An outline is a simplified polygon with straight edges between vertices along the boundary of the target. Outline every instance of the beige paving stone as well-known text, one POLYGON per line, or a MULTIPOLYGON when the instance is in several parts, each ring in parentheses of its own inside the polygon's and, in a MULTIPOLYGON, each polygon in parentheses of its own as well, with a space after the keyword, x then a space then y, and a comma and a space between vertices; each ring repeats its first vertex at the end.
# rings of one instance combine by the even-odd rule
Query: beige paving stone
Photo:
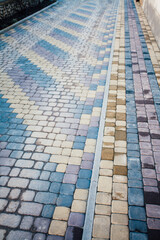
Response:
POLYGON ((128 202, 127 201, 123 201, 113 200, 112 203, 112 212, 115 213, 128 214, 128 202))
POLYGON ((95 214, 102 215, 110 215, 111 213, 111 207, 106 205, 104 205, 96 204, 95 210, 95 214))
POLYGON ((53 235, 64 236, 67 228, 67 222, 64 221, 52 220, 49 230, 49 234, 53 235))
POLYGON ((128 187, 127 189, 127 184, 119 183, 113 183, 113 193, 112 198, 115 200, 126 200, 127 202, 127 191, 128 187))
POLYGON ((127 183, 128 181, 127 176, 118 175, 114 175, 113 178, 113 182, 122 183, 127 183))
POLYGON ((111 194, 110 193, 98 192, 97 191, 96 202, 98 204, 111 205, 111 194))
POLYGON ((64 148, 62 151, 62 155, 66 156, 70 156, 71 154, 71 149, 69 148, 64 148))
POLYGON ((72 212, 76 212, 85 213, 86 209, 86 201, 78 200, 73 200, 72 204, 71 209, 72 212))
POLYGON ((109 239, 114 240, 129 240, 129 231, 127 226, 119 225, 113 225, 112 223, 111 228, 111 238, 109 239))
POLYGON ((65 164, 58 164, 56 170, 58 172, 66 172, 66 169, 67 165, 65 164))
POLYGON ((113 213, 111 216, 111 222, 112 224, 125 225, 127 226, 128 224, 128 215, 126 214, 121 214, 113 213))
POLYGON ((52 155, 50 159, 50 162, 60 163, 63 164, 67 164, 69 160, 69 157, 68 156, 64 156, 58 155, 54 156, 52 155))
POLYGON ((93 237, 102 238, 109 238, 110 230, 110 218, 109 216, 95 215, 93 227, 93 234, 92 232, 93 237))
POLYGON ((126 148, 127 146, 126 141, 115 141, 115 147, 121 147, 126 148))
POLYGON ((55 209, 53 216, 53 219, 62 220, 67 221, 69 217, 70 209, 70 208, 59 206, 61 207, 57 206, 55 209))
POLYGON ((74 157, 82 157, 83 153, 83 151, 82 150, 74 149, 72 150, 71 151, 71 156, 74 157))
POLYGON ((114 165, 120 166, 118 165, 122 166, 126 166, 127 164, 127 159, 126 154, 116 153, 115 152, 114 159, 114 165))
POLYGON ((60 155, 61 154, 63 149, 58 147, 46 147, 44 152, 47 153, 56 155, 60 155))
POLYGON ((105 169, 113 169, 113 161, 107 160, 101 160, 100 164, 100 168, 105 169))
POLYGON ((68 163, 71 164, 76 165, 80 165, 82 160, 80 157, 69 157, 68 159, 68 163))
POLYGON ((111 193, 112 189, 112 177, 100 176, 99 175, 98 186, 98 191, 106 192, 111 193))
POLYGON ((74 199, 85 200, 87 200, 88 194, 88 190, 84 189, 76 189, 74 195, 74 199))
POLYGON ((110 169, 100 169, 99 174, 101 176, 111 176, 109 177, 113 176, 113 171, 110 169))

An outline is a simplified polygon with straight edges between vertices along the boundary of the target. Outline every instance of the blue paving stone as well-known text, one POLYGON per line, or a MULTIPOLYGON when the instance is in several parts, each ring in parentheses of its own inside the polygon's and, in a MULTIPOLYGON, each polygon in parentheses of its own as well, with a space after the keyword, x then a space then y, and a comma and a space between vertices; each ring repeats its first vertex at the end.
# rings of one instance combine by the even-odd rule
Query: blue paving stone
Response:
POLYGON ((8 131, 8 135, 17 136, 22 136, 24 132, 23 130, 17 130, 15 129, 13 130, 14 129, 8 131))
POLYGON ((141 168, 140 159, 138 158, 134 158, 128 157, 128 169, 132 169, 133 171, 133 169, 137 170, 141 170, 141 168))
POLYGON ((6 149, 15 150, 22 150, 24 148, 24 144, 14 143, 9 143, 6 147, 6 149))
POLYGON ((23 135, 23 136, 28 137, 30 137, 32 133, 31 131, 25 131, 23 135))
POLYGON ((131 157, 129 156, 134 157, 140 157, 140 152, 138 151, 132 150, 134 151, 128 150, 127 152, 127 156, 131 157))
POLYGON ((49 191, 55 193, 59 193, 60 191, 61 183, 57 182, 52 182, 54 183, 51 183, 49 191))
POLYGON ((87 179, 81 179, 81 178, 77 180, 77 182, 76 187, 82 189, 88 189, 90 185, 90 181, 87 179))
POLYGON ((75 190, 75 185, 73 184, 67 184, 63 183, 61 186, 60 190, 60 194, 69 195, 73 195, 73 194, 75 190))
POLYGON ((85 143, 86 139, 86 137, 82 136, 76 136, 75 138, 75 142, 81 142, 85 143))
POLYGON ((44 205, 42 212, 42 216, 48 218, 52 218, 55 208, 55 206, 53 205, 44 205))
POLYGON ((128 180, 128 187, 135 188, 142 188, 143 186, 143 185, 142 181, 138 180, 128 180))
POLYGON ((74 142, 73 147, 73 149, 77 149, 84 150, 85 144, 86 143, 78 142, 74 142))
POLYGON ((0 134, 4 135, 5 134, 8 132, 8 129, 2 128, 0 128, 0 134))
POLYGON ((92 174, 92 171, 91 170, 81 169, 79 172, 79 178, 86 179, 90 179, 92 174))
POLYGON ((18 124, 16 128, 18 130, 27 130, 25 129, 29 126, 22 124, 18 124))
POLYGON ((148 240, 148 238, 147 234, 143 233, 141 233, 131 232, 130 235, 130 240, 148 240))
POLYGON ((57 197, 58 195, 54 193, 46 192, 39 192, 36 194, 35 201, 37 202, 45 204, 55 204, 57 199, 57 197))
POLYGON ((16 150, 12 152, 10 156, 12 158, 21 158, 23 154, 23 151, 16 151, 16 150))
POLYGON ((134 170, 129 169, 128 172, 128 178, 131 179, 138 180, 142 180, 142 176, 141 171, 136 170, 138 169, 134 170))
POLYGON ((52 172, 56 170, 57 164, 55 163, 46 163, 44 167, 44 170, 51 171, 52 171, 52 172))
POLYGON ((98 133, 99 129, 96 127, 89 127, 88 131, 87 138, 93 139, 97 139, 98 135, 98 133))
POLYGON ((9 136, 8 142, 19 143, 23 143, 25 141, 25 137, 11 136, 10 138, 9 136))
MULTIPOLYGON (((136 151, 139 151, 139 144, 129 143, 127 145, 127 150, 129 150, 134 151, 132 150, 136 151)), ((136 130, 137 130, 137 129, 136 128, 136 130)))
MULTIPOLYGON (((21 124, 24 120, 19 118, 11 118, 11 119, 9 119, 9 121, 10 123, 21 124)), ((13 134, 13 135, 17 135, 17 134, 13 134)), ((21 133, 20 135, 22 135, 21 133)), ((16 130, 17 131, 17 130, 16 130)), ((19 131, 19 130, 18 130, 19 131)), ((12 134, 11 134, 12 135, 12 134)))
POLYGON ((102 107, 103 101, 103 99, 96 99, 94 102, 94 107, 102 107))
POLYGON ((7 141, 9 137, 8 135, 4 135, 0 137, 0 141, 3 142, 7 141))
POLYGON ((130 231, 136 232, 147 233, 147 226, 146 222, 141 221, 129 220, 129 227, 130 231))
POLYGON ((96 91, 98 86, 97 84, 92 84, 91 83, 90 88, 89 90, 93 90, 96 91))
POLYGON ((146 221, 146 217, 145 208, 143 207, 133 206, 129 206, 129 218, 132 220, 146 221))
POLYGON ((143 191, 142 189, 134 188, 128 188, 128 201, 129 205, 144 206, 144 198, 143 191))
POLYGON ((56 203, 57 205, 58 206, 71 207, 73 199, 74 198, 70 195, 64 195, 60 194, 58 198, 56 203))
POLYGON ((61 182, 62 182, 64 175, 64 173, 56 172, 53 173, 52 174, 51 172, 50 181, 61 182))
POLYGON ((128 134, 127 135, 127 142, 134 143, 138 143, 138 134, 134 134, 130 133, 128 134))

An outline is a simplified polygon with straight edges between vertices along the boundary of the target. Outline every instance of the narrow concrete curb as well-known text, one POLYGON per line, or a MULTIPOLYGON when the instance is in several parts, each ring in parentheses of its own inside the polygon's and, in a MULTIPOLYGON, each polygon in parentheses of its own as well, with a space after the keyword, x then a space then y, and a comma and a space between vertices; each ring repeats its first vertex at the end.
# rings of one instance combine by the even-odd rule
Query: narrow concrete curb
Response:
POLYGON ((82 240, 91 240, 92 238, 92 233, 94 217, 94 213, 96 200, 97 189, 99 173, 99 168, 101 157, 102 146, 103 140, 103 136, 105 121, 107 109, 108 96, 109 92, 110 76, 111 76, 112 64, 113 57, 114 47, 116 32, 118 17, 120 2, 120 0, 119 0, 118 4, 116 20, 115 24, 114 33, 112 44, 110 57, 108 70, 105 88, 104 95, 102 110, 101 114, 100 123, 98 135, 96 147, 95 154, 94 164, 92 174, 91 183, 89 191, 89 195, 87 203, 86 215, 85 220, 83 231, 83 233, 82 240))
POLYGON ((13 24, 7 27, 2 30, 0 30, 0 34, 2 34, 11 29, 14 27, 15 27, 20 24, 26 21, 27 20, 28 20, 33 17, 42 12, 58 4, 59 2, 59 0, 56 1, 56 2, 46 7, 31 15, 13 24))

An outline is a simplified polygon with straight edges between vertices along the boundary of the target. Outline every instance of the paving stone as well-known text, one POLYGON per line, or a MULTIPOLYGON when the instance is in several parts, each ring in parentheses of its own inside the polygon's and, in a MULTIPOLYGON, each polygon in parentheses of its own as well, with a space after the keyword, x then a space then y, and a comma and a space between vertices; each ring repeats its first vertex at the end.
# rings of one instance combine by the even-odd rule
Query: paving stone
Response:
POLYGON ((45 234, 37 233, 36 235, 35 233, 33 240, 45 240, 46 238, 45 234))
POLYGON ((116 225, 112 225, 111 228, 111 238, 112 240, 116 240, 118 238, 120 240, 128 240, 129 238, 129 234, 128 227, 126 226, 116 225))
POLYGON ((43 207, 42 216, 48 218, 52 218, 55 208, 55 206, 53 205, 46 205, 43 207))
POLYGON ((35 201, 37 202, 47 204, 55 204, 57 199, 57 194, 53 193, 45 192, 39 192, 36 194, 35 201))
POLYGON ((63 221, 67 221, 69 217, 70 209, 66 207, 56 207, 54 212, 53 219, 62 220, 63 221))
POLYGON ((68 227, 65 235, 65 240, 70 240, 76 238, 78 240, 82 239, 82 235, 83 231, 81 228, 75 227, 68 227))
POLYGON ((0 199, 0 211, 3 211, 6 206, 8 203, 8 201, 4 199, 0 199))
POLYGON ((33 223, 34 218, 30 216, 24 216, 21 223, 20 228, 20 229, 29 230, 31 227, 33 223))
POLYGON ((19 195, 20 195, 21 191, 20 189, 12 189, 9 196, 10 199, 18 199, 19 195))
POLYGON ((30 184, 29 185, 29 189, 40 191, 47 191, 49 189, 50 183, 49 181, 35 180, 31 180, 30 184))
POLYGON ((11 169, 10 167, 0 167, 0 172, 2 176, 6 176, 5 175, 7 176, 9 173, 11 169))
POLYGON ((34 230, 37 232, 47 233, 48 231, 49 226, 50 224, 50 220, 45 218, 36 218, 34 224, 34 230))
POLYGON ((12 213, 16 212, 17 209, 19 205, 19 201, 11 201, 6 209, 7 212, 14 212, 12 213))
POLYGON ((108 216, 96 215, 94 219, 93 232, 93 237, 102 238, 109 238, 110 230, 110 217, 108 216))
POLYGON ((0 223, 3 227, 4 226, 12 228, 16 228, 19 224, 21 220, 21 216, 19 215, 11 214, 1 213, 0 216, 0 223))
POLYGON ((1 229, 0 232, 0 239, 2 239, 3 240, 5 237, 6 230, 1 229))
POLYGON ((9 179, 10 178, 6 176, 2 176, 1 178, 0 176, 0 185, 3 186, 7 185, 7 183, 9 179))
POLYGON ((11 230, 6 239, 9 240, 15 240, 19 239, 20 240, 25 240, 23 239, 31 240, 32 238, 32 233, 23 231, 17 231, 19 230, 15 231, 11 230))
POLYGON ((32 201, 35 195, 35 193, 36 192, 27 190, 22 194, 21 199, 23 201, 32 201))
POLYGON ((2 187, 0 189, 0 194, 1 198, 6 198, 8 195, 10 191, 10 188, 2 187))
POLYGON ((31 202, 22 202, 21 205, 20 209, 19 207, 18 213, 26 215, 37 216, 39 216, 41 212, 42 208, 42 204, 31 202))
POLYGON ((29 180, 28 179, 20 178, 10 178, 9 183, 8 181, 8 186, 11 187, 13 187, 26 188, 29 182, 29 180))
POLYGON ((20 172, 20 177, 28 178, 37 179, 38 179, 39 175, 40 175, 40 171, 32 169, 22 169, 21 174, 20 172))
POLYGON ((61 236, 64 236, 66 231, 67 226, 67 222, 64 221, 52 220, 49 230, 49 234, 61 236))
POLYGON ((33 167, 34 163, 34 161, 28 160, 17 160, 16 164, 14 165, 17 167, 29 168, 33 167))

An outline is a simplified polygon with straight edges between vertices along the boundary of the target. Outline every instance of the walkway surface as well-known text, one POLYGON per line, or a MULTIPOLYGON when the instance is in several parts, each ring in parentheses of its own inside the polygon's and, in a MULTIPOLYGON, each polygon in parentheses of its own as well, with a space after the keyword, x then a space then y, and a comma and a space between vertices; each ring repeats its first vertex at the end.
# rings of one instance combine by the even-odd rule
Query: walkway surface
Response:
POLYGON ((64 0, 1 34, 0 45, 0 170, 1 177, 0 200, 0 239, 13 240, 92 240, 160 240, 160 196, 159 192, 160 166, 160 52, 140 5, 132 0, 64 0))

